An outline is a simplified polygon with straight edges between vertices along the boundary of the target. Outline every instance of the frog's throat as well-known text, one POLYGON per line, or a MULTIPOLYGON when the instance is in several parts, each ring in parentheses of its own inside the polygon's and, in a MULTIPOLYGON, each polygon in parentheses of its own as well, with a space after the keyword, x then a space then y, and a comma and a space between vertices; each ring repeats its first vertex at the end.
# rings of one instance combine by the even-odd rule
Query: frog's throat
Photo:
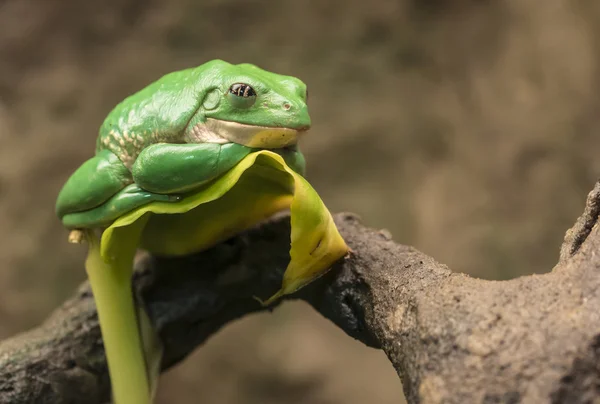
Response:
POLYGON ((255 148, 275 149, 291 146, 296 144, 300 135, 307 131, 288 128, 258 126, 209 118, 207 118, 206 122, 197 124, 187 134, 189 143, 218 143, 222 144, 231 142, 255 148))

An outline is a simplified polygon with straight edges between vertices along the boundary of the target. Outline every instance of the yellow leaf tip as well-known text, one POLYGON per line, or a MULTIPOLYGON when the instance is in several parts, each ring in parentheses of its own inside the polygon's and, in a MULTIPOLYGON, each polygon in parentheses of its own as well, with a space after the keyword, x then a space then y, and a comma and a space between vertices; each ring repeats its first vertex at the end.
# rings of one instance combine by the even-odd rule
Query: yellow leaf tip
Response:
POLYGON ((253 296, 253 299, 259 302, 263 308, 265 308, 269 306, 279 299, 280 298, 285 295, 283 288, 269 298, 268 299, 263 301, 263 300, 256 296, 253 296))
POLYGON ((260 298, 256 296, 252 296, 253 299, 258 302, 261 306, 266 307, 265 302, 266 301, 264 301, 260 298))

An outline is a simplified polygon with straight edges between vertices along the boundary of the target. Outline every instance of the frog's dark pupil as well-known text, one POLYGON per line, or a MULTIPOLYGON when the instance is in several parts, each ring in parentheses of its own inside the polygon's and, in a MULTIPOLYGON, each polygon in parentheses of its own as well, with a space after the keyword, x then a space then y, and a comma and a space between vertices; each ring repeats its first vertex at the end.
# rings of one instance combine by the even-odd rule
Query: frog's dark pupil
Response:
POLYGON ((236 83, 231 86, 230 91, 233 94, 240 97, 246 98, 256 96, 254 89, 250 86, 246 84, 240 83, 236 83))

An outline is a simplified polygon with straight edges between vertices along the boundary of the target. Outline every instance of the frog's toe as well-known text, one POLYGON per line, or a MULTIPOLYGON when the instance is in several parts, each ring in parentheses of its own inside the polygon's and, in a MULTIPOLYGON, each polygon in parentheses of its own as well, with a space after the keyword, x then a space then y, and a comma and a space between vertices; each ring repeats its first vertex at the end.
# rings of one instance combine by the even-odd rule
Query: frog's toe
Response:
POLYGON ((157 201, 164 202, 177 202, 183 199, 184 198, 180 195, 162 194, 153 194, 153 199, 157 201))

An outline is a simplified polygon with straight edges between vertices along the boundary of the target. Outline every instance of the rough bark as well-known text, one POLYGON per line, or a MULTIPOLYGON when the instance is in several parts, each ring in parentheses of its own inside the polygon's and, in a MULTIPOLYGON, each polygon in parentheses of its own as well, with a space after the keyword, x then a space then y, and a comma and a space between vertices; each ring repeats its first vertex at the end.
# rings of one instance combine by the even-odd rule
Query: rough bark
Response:
MULTIPOLYGON (((415 249, 395 243, 387 233, 366 228, 351 214, 336 215, 336 222, 353 252, 342 260, 325 276, 292 297, 304 299, 348 334, 371 346, 383 349, 401 377, 409 403, 546 403, 600 403, 600 262, 600 233, 596 224, 600 207, 600 187, 598 183, 589 196, 585 211, 564 239, 559 263, 549 273, 522 277, 506 281, 487 281, 452 272, 445 266, 415 249)), ((164 369, 174 365, 229 321, 263 308, 252 299, 253 295, 266 296, 277 289, 288 258, 289 218, 284 214, 206 252, 179 259, 146 257, 139 261, 135 282, 165 345, 164 369)), ((93 301, 88 285, 84 284, 77 293, 38 328, 0 343, 0 403, 101 403, 109 398, 109 383, 102 344, 93 301)))

